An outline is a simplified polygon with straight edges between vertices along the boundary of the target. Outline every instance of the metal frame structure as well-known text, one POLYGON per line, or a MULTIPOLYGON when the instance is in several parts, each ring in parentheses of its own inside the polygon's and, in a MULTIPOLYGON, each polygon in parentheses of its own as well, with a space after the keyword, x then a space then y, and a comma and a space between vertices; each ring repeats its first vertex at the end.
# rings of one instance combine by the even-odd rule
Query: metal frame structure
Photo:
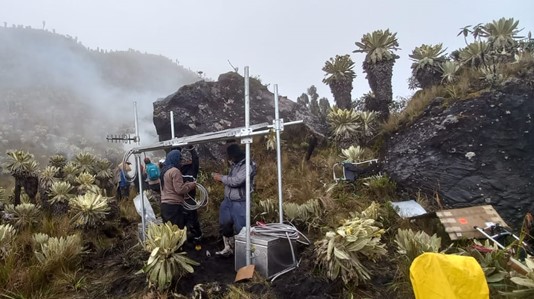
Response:
MULTIPOLYGON (((126 153, 123 160, 126 161, 132 154, 136 156, 137 172, 139 182, 143 215, 145 214, 145 210, 143 194, 140 154, 146 152, 171 148, 179 146, 192 145, 234 139, 240 139, 242 144, 246 145, 246 216, 246 265, 251 265, 250 214, 250 145, 252 142, 252 137, 269 134, 273 128, 276 134, 278 179, 279 211, 279 221, 283 224, 283 213, 281 151, 280 132, 283 131, 284 126, 304 123, 300 120, 285 123, 279 118, 278 95, 278 86, 274 84, 275 118, 272 125, 265 123, 250 125, 250 120, 249 113, 250 107, 249 84, 249 68, 247 65, 244 70, 245 92, 245 126, 238 128, 232 128, 215 132, 205 133, 189 136, 176 138, 174 132, 174 126, 173 113, 171 110, 171 129, 172 139, 163 141, 151 145, 141 146, 139 138, 137 138, 137 146, 126 153)), ((137 107, 134 102, 135 124, 136 136, 139 136, 139 132, 137 116, 137 107)), ((143 241, 147 238, 145 230, 146 226, 144 216, 142 220, 143 231, 142 235, 143 241)))

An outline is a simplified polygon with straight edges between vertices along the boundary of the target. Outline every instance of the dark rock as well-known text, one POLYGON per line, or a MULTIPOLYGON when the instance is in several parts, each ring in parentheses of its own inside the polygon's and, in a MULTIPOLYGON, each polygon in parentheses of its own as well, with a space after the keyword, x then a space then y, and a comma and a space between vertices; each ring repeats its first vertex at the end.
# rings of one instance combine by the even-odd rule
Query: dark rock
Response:
MULTIPOLYGON (((175 93, 153 103, 154 109, 153 119, 160 141, 171 139, 170 111, 174 111, 174 119, 175 133, 177 137, 190 136, 202 133, 215 132, 230 128, 244 127, 245 122, 244 103, 244 78, 236 72, 230 72, 219 76, 218 81, 214 82, 199 81, 193 84, 184 86, 175 93)), ((266 122, 272 124, 274 117, 274 95, 256 79, 251 78, 249 82, 250 114, 250 125, 266 122)), ((326 125, 319 121, 317 117, 311 114, 308 109, 284 97, 280 97, 279 104, 279 112, 285 123, 296 120, 304 120, 305 132, 323 137, 327 131, 326 125)), ((200 148, 201 153, 216 158, 222 158, 224 152, 220 145, 209 143, 200 148)), ((299 127, 304 125, 294 125, 299 127)))
POLYGON ((445 107, 443 98, 436 98, 413 125, 389 139, 385 155, 383 167, 400 186, 408 190, 415 191, 420 190, 432 196, 437 193, 448 207, 452 208, 486 204, 492 204, 508 224, 518 228, 526 212, 534 208, 534 127, 532 123, 534 112, 534 87, 514 81, 497 91, 487 92, 471 100, 457 101, 449 107, 445 107))

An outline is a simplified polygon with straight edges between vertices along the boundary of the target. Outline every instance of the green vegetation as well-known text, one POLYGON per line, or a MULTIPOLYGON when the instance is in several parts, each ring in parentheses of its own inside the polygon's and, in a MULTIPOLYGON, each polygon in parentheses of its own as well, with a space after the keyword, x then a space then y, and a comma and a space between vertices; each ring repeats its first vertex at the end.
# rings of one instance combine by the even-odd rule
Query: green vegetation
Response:
POLYGON ((352 83, 356 76, 353 69, 354 63, 350 57, 350 55, 344 55, 342 56, 338 55, 334 58, 330 58, 330 60, 326 62, 322 70, 327 73, 322 81, 328 85, 329 85, 335 100, 337 107, 344 109, 351 109, 351 92, 353 88, 352 83))
POLYGON ((177 252, 185 242, 187 238, 186 229, 182 230, 168 222, 160 225, 153 224, 149 225, 147 235, 145 246, 145 250, 151 253, 146 265, 142 270, 147 276, 148 281, 160 290, 164 290, 168 288, 174 276, 180 276, 185 274, 194 272, 193 266, 198 265, 198 263, 185 256, 186 252, 177 252))
POLYGON ((362 263, 362 259, 366 259, 376 262, 378 258, 386 254, 385 244, 380 241, 384 231, 375 220, 378 215, 378 205, 374 203, 359 215, 355 215, 352 219, 345 220, 343 224, 334 231, 330 231, 326 233, 324 238, 315 243, 315 253, 317 257, 316 263, 325 273, 329 279, 334 280, 340 277, 346 285, 364 283, 371 279, 370 272, 362 263))
MULTIPOLYGON (((307 260, 309 275, 330 281, 338 293, 352 297, 409 298, 413 296, 409 279, 409 265, 419 254, 430 251, 473 256, 482 267, 494 298, 531 296, 534 289, 534 278, 531 261, 525 261, 530 270, 521 274, 508 266, 512 246, 504 250, 467 240, 451 242, 430 224, 401 219, 390 206, 389 201, 410 197, 422 199, 428 211, 437 210, 439 202, 419 194, 400 193, 394 180, 386 174, 363 175, 352 182, 334 183, 331 171, 334 165, 342 161, 353 163, 378 157, 389 134, 410 125, 436 97, 444 97, 443 105, 450 105, 456 101, 467 101, 517 78, 533 85, 534 41, 519 36, 518 21, 504 18, 484 25, 468 26, 461 30, 467 45, 447 55, 442 44, 422 45, 412 50, 412 87, 420 88, 401 111, 391 110, 391 74, 399 44, 396 35, 387 29, 366 34, 356 44, 358 53, 365 53, 364 68, 372 91, 363 96, 360 104, 351 103, 352 82, 355 76, 353 61, 349 55, 338 55, 325 62, 325 81, 335 95, 336 107, 331 109, 326 98, 320 98, 313 85, 297 101, 331 127, 331 133, 308 162, 302 160, 302 149, 308 145, 301 134, 284 131, 283 173, 284 219, 306 232, 315 245, 303 249, 302 260, 307 260)), ((137 225, 139 217, 131 200, 115 201, 113 173, 122 150, 91 150, 88 143, 77 136, 68 136, 61 145, 69 154, 50 153, 37 157, 26 151, 34 134, 42 137, 36 140, 46 144, 49 127, 36 127, 16 142, 21 149, 7 151, 2 160, 5 174, 0 191, 2 206, 0 228, 0 292, 8 298, 61 298, 106 297, 101 288, 127 284, 132 296, 172 296, 180 292, 179 281, 195 274, 196 262, 183 252, 188 232, 170 224, 149 225, 146 243, 139 245, 137 225)), ((256 138, 252 146, 253 159, 262 162, 257 175, 253 219, 268 222, 278 221, 277 166, 272 151, 274 139, 270 136, 268 149, 256 138)), ((199 211, 204 237, 218 237, 218 201, 223 195, 222 186, 208 179, 210 171, 221 167, 204 160, 198 182, 205 186, 210 196, 209 206, 199 211)), ((255 277, 251 282, 269 290, 261 295, 251 292, 248 284, 224 287, 222 298, 276 298, 269 292, 271 285, 262 278, 255 277)), ((12 104, 14 113, 24 115, 26 106, 12 104)), ((207 283, 195 286, 194 292, 209 292, 207 283)), ((118 75, 109 68, 106 78, 118 81, 118 75)), ((134 61, 139 53, 131 52, 122 61, 134 61)), ((59 102, 69 98, 69 93, 56 96, 59 102)), ((155 198, 147 196, 157 209, 155 198)), ((132 74, 132 83, 140 78, 132 74)), ((6 102, 17 103, 12 96, 6 102)))
POLYGON ((396 33, 392 33, 387 29, 385 30, 377 30, 371 33, 367 33, 362 37, 360 42, 354 42, 358 49, 352 52, 366 54, 363 64, 363 69, 367 76, 370 88, 375 96, 375 103, 370 103, 370 110, 379 112, 382 119, 387 119, 389 115, 388 105, 393 101, 391 80, 393 72, 393 65, 398 57, 393 51, 398 50, 399 43, 396 37, 396 33))

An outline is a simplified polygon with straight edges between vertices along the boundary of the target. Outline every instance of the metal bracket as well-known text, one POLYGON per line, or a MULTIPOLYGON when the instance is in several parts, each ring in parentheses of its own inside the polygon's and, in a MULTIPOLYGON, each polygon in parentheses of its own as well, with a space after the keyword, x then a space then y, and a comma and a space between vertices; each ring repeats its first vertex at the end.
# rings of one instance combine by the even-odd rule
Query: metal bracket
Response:
POLYGON ((276 118, 274 121, 273 119, 273 127, 276 131, 277 130, 283 131, 284 129, 284 121, 283 119, 279 119, 277 122, 276 118))
POLYGON ((237 137, 244 136, 244 138, 241 138, 241 144, 248 144, 252 143, 252 136, 251 138, 252 129, 250 129, 242 128, 238 134, 236 134, 237 137))

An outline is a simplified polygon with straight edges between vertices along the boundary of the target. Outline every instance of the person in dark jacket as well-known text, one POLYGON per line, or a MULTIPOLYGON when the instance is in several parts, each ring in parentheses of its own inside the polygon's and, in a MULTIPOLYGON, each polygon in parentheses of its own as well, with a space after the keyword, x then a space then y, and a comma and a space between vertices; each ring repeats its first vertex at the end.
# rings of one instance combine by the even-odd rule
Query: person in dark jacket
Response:
POLYGON ((196 186, 194 182, 184 182, 182 174, 179 169, 181 161, 181 153, 177 150, 172 150, 167 154, 161 174, 160 178, 161 184, 161 214, 163 222, 165 223, 169 221, 177 226, 182 230, 185 226, 185 211, 183 204, 186 194, 193 190, 196 186))
MULTIPOLYGON (((212 173, 213 179, 224 183, 224 198, 221 204, 219 212, 219 221, 221 234, 223 235, 224 246, 223 250, 216 252, 216 254, 225 256, 233 254, 232 246, 234 242, 234 235, 238 234, 246 224, 246 164, 245 153, 238 144, 232 144, 227 147, 227 153, 228 159, 232 165, 228 175, 222 175, 218 173, 212 173)), ((253 180, 256 173, 256 164, 252 160, 250 170, 250 181, 252 187, 253 185, 253 180)))
MULTIPOLYGON (((186 182, 195 182, 198 176, 199 170, 199 157, 194 147, 188 147, 181 150, 182 158, 180 169, 186 182)), ((190 210, 184 209, 185 213, 185 223, 191 235, 190 241, 194 244, 196 250, 200 250, 201 246, 200 244, 202 236, 202 232, 198 218, 198 214, 197 210, 190 210)), ((195 198, 196 194, 196 189, 194 189, 185 196, 185 201, 192 206, 196 204, 195 198)))

